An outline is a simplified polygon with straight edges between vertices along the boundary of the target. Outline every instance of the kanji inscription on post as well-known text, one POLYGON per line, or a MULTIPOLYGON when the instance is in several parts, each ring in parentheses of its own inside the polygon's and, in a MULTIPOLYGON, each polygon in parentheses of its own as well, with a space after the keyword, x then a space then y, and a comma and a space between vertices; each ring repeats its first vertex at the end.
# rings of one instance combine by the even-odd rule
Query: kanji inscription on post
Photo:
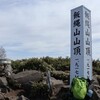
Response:
POLYGON ((75 77, 80 77, 89 78, 91 81, 92 77, 92 46, 91 25, 91 11, 86 8, 87 7, 81 6, 71 10, 71 59, 70 74, 70 84, 72 80, 75 77))

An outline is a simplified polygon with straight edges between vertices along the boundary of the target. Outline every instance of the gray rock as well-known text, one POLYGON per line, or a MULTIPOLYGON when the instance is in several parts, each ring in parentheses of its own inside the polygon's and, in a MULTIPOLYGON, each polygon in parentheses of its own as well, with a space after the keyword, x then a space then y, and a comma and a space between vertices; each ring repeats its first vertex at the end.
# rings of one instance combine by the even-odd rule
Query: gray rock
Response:
POLYGON ((4 69, 5 74, 8 76, 10 76, 12 73, 12 69, 11 65, 6 65, 6 67, 4 69))
POLYGON ((6 87, 2 88, 1 89, 2 94, 3 93, 7 93, 8 91, 6 87))
POLYGON ((12 79, 21 84, 27 83, 31 81, 35 81, 36 82, 40 81, 43 77, 41 72, 33 70, 29 70, 31 71, 24 71, 17 74, 14 74, 12 77, 14 78, 12 79))
POLYGON ((93 80, 92 84, 99 84, 98 79, 97 81, 97 76, 95 76, 97 75, 93 76, 92 82, 93 80))
POLYGON ((57 95, 56 94, 57 100, 75 100, 69 97, 72 97, 72 95, 70 95, 70 85, 66 85, 62 87, 57 95))
POLYGON ((6 76, 11 75, 12 72, 11 61, 12 60, 5 58, 1 59, 0 60, 0 76, 6 76))
POLYGON ((30 100, 27 98, 23 95, 22 95, 16 100, 30 100))
POLYGON ((93 76, 93 77, 90 87, 89 85, 89 89, 93 90, 94 89, 94 85, 99 85, 99 83, 96 76, 97 75, 93 76))
POLYGON ((1 73, 4 69, 4 66, 2 65, 0 65, 0 71, 1 73))
POLYGON ((98 85, 94 85, 93 94, 93 100, 100 100, 100 86, 98 85))
POLYGON ((93 90, 93 96, 92 100, 100 100, 100 88, 99 83, 97 77, 97 75, 93 76, 92 82, 90 86, 89 85, 89 89, 93 90))
POLYGON ((0 95, 0 100, 5 100, 4 96, 1 92, 0 95))
POLYGON ((7 82, 6 77, 0 77, 0 86, 7 86, 8 83, 7 82))
POLYGON ((62 80, 58 80, 54 78, 51 77, 51 79, 52 87, 51 85, 52 91, 52 95, 56 95, 64 85, 63 81, 62 80))
POLYGON ((4 100, 18 100, 18 96, 6 96, 4 100))

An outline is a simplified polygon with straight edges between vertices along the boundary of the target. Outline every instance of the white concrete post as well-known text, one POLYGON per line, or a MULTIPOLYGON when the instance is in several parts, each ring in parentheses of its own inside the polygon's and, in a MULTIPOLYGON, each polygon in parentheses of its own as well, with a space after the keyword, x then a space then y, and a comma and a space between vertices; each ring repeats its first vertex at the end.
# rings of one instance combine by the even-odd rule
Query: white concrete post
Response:
POLYGON ((83 6, 81 6, 71 10, 71 59, 70 74, 70 84, 72 80, 75 77, 80 77, 89 78, 91 81, 92 77, 92 45, 91 24, 91 11, 89 10, 85 7, 83 6))

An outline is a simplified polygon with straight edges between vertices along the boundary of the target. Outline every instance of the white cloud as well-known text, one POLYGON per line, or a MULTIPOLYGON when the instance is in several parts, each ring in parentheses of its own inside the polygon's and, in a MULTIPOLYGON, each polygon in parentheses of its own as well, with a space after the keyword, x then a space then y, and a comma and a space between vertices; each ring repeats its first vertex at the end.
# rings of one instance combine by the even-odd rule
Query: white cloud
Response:
MULTIPOLYGON (((99 40, 99 31, 99 27, 100 23, 99 22, 100 16, 99 8, 100 2, 97 3, 96 1, 92 0, 90 5, 90 0, 64 0, 17 0, 1 0, 0 3, 1 7, 0 12, 0 45, 4 46, 7 52, 9 58, 10 57, 13 59, 21 58, 26 57, 24 58, 38 56, 64 56, 62 57, 69 56, 70 54, 70 10, 76 7, 81 5, 85 5, 87 7, 91 10, 92 10, 92 21, 93 39, 94 43, 93 44, 95 47, 95 43, 100 43, 96 41, 99 40), (22 53, 23 51, 23 55, 22 53), (18 54, 19 52, 19 56, 18 54)), ((97 54, 93 53, 93 57, 96 58, 100 58, 97 54)), ((95 52, 94 49, 93 52, 95 52)))

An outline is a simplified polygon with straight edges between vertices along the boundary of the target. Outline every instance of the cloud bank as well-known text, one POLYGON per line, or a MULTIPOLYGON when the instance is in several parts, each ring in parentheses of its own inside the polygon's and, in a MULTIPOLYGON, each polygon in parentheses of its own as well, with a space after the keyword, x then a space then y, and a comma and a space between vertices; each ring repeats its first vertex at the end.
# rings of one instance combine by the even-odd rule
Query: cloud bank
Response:
POLYGON ((93 59, 95 59, 100 58, 98 54, 100 51, 99 47, 100 43, 100 36, 99 31, 100 21, 100 13, 98 9, 100 9, 99 4, 100 6, 100 4, 99 0, 98 2, 91 0, 91 4, 89 0, 41 0, 0 0, 0 45, 4 47, 5 48, 7 52, 7 56, 12 59, 19 59, 33 57, 40 57, 47 56, 56 57, 61 56, 63 57, 70 56, 70 34, 71 36, 70 29, 70 10, 78 6, 83 5, 90 9, 92 12, 92 28, 93 46, 93 59))

